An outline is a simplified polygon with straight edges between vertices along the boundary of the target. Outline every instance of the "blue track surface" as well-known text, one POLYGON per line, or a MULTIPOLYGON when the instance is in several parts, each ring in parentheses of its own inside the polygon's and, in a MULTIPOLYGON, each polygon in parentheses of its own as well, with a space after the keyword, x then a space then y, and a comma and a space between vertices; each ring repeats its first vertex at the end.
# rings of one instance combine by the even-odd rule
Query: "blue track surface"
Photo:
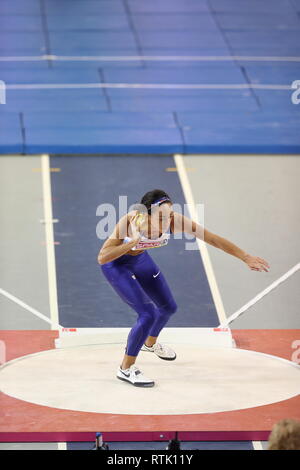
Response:
POLYGON ((291 82, 300 79, 300 5, 298 0, 151 0, 22 0, 1 0, 0 5, 0 79, 7 85, 6 104, 0 104, 0 153, 101 153, 105 154, 174 153, 300 153, 300 106, 291 102, 291 82))
MULTIPOLYGON (((177 173, 164 170, 175 165, 171 156, 142 157, 129 157, 115 156, 111 158, 89 156, 85 158, 62 156, 51 156, 51 166, 61 168, 60 172, 52 173, 51 179, 54 217, 59 219, 59 224, 54 224, 54 237, 61 244, 56 246, 56 260, 59 316, 61 324, 66 327, 131 327, 135 322, 137 314, 128 305, 123 302, 110 286, 103 274, 97 261, 97 255, 104 241, 96 236, 96 227, 102 218, 95 213, 99 204, 108 203, 113 204, 116 210, 119 206, 119 196, 124 195, 128 196, 128 206, 140 201, 141 196, 146 192, 157 187, 166 189, 174 201, 182 206, 185 202, 177 173), (116 174, 120 175, 116 184, 116 174)), ((164 273, 174 294, 179 309, 167 324, 171 327, 211 327, 219 325, 218 318, 200 255, 198 250, 185 250, 186 239, 171 239, 169 245, 163 249, 151 250, 150 254, 164 273)), ((108 228, 107 238, 113 228, 108 228)))

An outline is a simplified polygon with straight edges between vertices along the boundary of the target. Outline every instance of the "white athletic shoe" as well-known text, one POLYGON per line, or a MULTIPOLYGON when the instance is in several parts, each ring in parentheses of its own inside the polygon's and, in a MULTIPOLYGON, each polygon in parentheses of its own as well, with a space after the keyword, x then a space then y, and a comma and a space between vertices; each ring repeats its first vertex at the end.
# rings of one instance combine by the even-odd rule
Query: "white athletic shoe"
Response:
POLYGON ((155 353, 159 358, 166 360, 175 360, 176 358, 176 354, 172 349, 167 346, 160 343, 156 343, 151 347, 149 347, 144 344, 141 349, 142 351, 146 351, 155 353))
POLYGON ((143 375, 143 374, 139 369, 139 368, 134 365, 133 365, 129 368, 124 370, 119 367, 117 373, 117 378, 121 380, 126 381, 137 387, 150 387, 154 386, 154 381, 150 379, 143 375))

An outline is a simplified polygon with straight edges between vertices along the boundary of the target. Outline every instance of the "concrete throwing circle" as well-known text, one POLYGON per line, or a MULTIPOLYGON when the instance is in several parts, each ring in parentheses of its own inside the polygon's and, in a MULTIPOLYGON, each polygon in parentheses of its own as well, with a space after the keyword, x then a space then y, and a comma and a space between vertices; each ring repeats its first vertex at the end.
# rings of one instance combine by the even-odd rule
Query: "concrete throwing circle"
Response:
POLYGON ((9 362, 0 368, 0 388, 6 394, 18 399, 45 406, 87 412, 140 415, 161 415, 209 413, 250 408, 285 400, 298 394, 300 389, 300 366, 280 358, 251 351, 232 348, 200 348, 196 345, 176 344, 174 348, 177 354, 176 361, 163 361, 152 353, 141 351, 138 357, 137 364, 146 375, 155 380, 155 386, 151 388, 138 388, 116 378, 116 372, 124 351, 124 345, 116 344, 103 344, 45 351, 20 358, 9 362))

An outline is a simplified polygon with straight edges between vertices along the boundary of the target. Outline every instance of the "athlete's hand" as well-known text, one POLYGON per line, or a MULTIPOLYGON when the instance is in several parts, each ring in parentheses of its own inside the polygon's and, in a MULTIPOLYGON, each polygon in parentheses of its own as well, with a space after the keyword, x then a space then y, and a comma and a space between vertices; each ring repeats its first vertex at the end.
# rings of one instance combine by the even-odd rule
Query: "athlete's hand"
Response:
POLYGON ((138 224, 138 220, 140 220, 140 214, 136 214, 131 220, 130 225, 131 237, 134 241, 138 242, 140 240, 141 236, 140 230, 138 224))
POLYGON ((246 263, 251 270, 261 271, 265 271, 268 272, 268 268, 270 268, 270 267, 267 261, 259 257, 252 256, 248 254, 247 254, 244 259, 243 261, 246 263))

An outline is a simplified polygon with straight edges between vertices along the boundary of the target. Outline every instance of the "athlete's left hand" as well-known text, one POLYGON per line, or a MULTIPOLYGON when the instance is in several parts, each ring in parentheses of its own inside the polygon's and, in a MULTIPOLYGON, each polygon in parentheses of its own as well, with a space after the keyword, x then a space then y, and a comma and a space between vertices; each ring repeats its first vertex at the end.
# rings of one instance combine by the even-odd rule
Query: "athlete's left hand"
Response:
POLYGON ((252 256, 248 254, 247 254, 244 259, 244 261, 248 266, 251 270, 261 271, 265 271, 268 272, 268 268, 270 268, 270 267, 267 261, 259 257, 252 256))

